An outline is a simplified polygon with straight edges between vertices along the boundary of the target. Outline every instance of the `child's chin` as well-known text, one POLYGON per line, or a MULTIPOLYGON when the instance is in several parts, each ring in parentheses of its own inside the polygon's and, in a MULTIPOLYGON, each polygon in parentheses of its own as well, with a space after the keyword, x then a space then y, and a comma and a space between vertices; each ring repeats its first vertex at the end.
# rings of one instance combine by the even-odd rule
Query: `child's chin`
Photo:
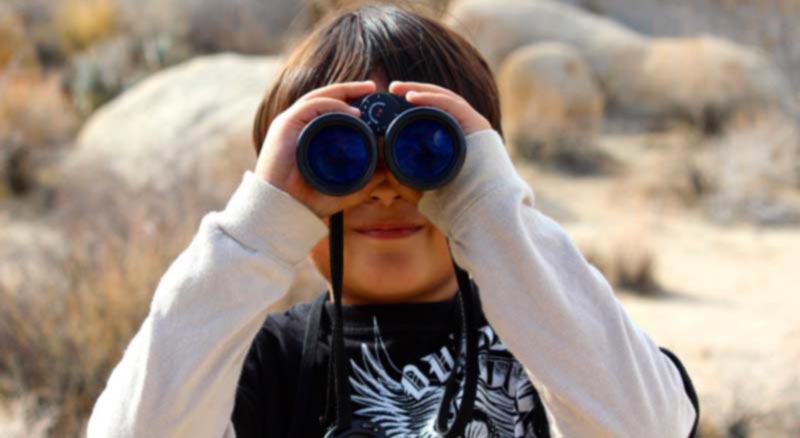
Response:
MULTIPOLYGON (((439 289, 453 276, 449 262, 444 264, 438 263, 436 259, 430 257, 429 252, 417 253, 412 252, 401 255, 396 253, 392 255, 385 254, 371 258, 355 258, 351 261, 344 281, 346 289, 354 293, 354 301, 365 303, 381 303, 427 301, 441 298, 439 289)), ((362 252, 361 256, 367 255, 362 252)))
POLYGON ((392 303, 397 303, 414 301, 418 297, 419 293, 414 290, 395 289, 395 288, 382 290, 373 286, 372 288, 350 292, 345 298, 345 302, 353 304, 369 304, 392 303))

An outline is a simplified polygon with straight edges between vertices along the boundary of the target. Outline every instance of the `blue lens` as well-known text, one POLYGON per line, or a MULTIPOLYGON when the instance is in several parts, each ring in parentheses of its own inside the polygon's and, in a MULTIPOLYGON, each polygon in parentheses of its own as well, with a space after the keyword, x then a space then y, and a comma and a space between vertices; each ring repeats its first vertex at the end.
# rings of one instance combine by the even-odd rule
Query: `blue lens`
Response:
POLYGON ((311 170, 321 182, 335 189, 346 188, 357 183, 368 170, 370 156, 366 139, 357 131, 347 126, 336 125, 321 128, 309 143, 308 148, 308 162, 311 170))
POLYGON ((394 158, 404 176, 423 184, 435 184, 442 179, 453 164, 456 157, 455 150, 455 140, 449 129, 444 125, 434 120, 426 119, 418 119, 407 124, 398 135, 394 143, 394 158))

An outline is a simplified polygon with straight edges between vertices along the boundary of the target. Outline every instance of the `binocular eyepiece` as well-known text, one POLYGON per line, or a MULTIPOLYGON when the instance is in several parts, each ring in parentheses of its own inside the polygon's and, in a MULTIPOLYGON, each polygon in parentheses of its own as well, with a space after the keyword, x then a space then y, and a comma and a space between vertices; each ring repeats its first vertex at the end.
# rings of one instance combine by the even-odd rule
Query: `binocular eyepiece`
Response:
POLYGON ((296 153, 297 165, 306 182, 321 193, 336 196, 343 196, 358 191, 371 179, 380 158, 384 159, 386 166, 403 185, 419 190, 431 190, 442 186, 454 178, 460 170, 466 155, 464 133, 453 117, 438 108, 411 105, 403 97, 385 92, 379 92, 363 96, 350 104, 362 110, 359 118, 345 113, 329 113, 316 117, 300 132, 296 153), (378 148, 377 138, 383 136, 383 151, 378 148))

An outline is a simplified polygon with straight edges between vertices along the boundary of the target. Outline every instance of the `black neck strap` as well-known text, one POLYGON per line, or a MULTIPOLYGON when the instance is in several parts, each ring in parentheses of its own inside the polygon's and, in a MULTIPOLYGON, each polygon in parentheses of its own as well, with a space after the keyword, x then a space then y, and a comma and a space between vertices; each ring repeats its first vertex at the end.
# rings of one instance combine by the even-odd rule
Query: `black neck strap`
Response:
POLYGON ((329 240, 331 279, 334 298, 333 337, 332 353, 335 398, 334 402, 336 407, 336 430, 343 431, 350 428, 351 418, 350 400, 348 378, 348 362, 345 357, 346 353, 344 344, 342 306, 342 290, 344 266, 343 241, 343 212, 338 212, 330 217, 330 235, 329 240))
POLYGON ((460 309, 460 318, 455 338, 456 344, 456 361, 446 383, 445 391, 440 404, 434 429, 442 436, 446 438, 456 438, 462 434, 471 416, 476 396, 478 376, 478 357, 477 352, 478 342, 477 311, 478 307, 477 294, 467 272, 460 268, 453 259, 453 264, 459 287, 457 297, 460 309), (452 425, 448 430, 447 423, 451 405, 454 401, 459 389, 458 378, 458 362, 461 356, 462 348, 462 334, 466 334, 464 343, 466 348, 464 371, 465 378, 461 402, 452 425))

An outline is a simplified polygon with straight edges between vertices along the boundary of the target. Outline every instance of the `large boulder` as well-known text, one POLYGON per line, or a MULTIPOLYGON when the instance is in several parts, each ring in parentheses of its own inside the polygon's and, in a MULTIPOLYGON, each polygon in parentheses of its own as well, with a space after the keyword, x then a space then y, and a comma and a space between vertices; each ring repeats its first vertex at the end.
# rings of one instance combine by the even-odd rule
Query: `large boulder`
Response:
MULTIPOLYGON (((280 58, 224 54, 194 59, 159 73, 142 82, 97 111, 80 132, 76 145, 52 184, 58 188, 57 207, 68 222, 86 212, 102 212, 98 221, 113 232, 118 229, 138 229, 149 226, 167 233, 166 237, 182 239, 186 235, 175 231, 195 227, 201 216, 210 210, 223 207, 245 171, 254 167, 256 156, 251 141, 252 125, 257 107, 282 62, 280 58), (131 203, 136 203, 140 216, 138 223, 130 224, 131 203)), ((275 307, 284 307, 298 299, 303 299, 325 288, 318 273, 301 266, 291 297, 275 307)))
POLYGON ((731 117, 743 112, 761 112, 768 109, 777 109, 786 114, 794 112, 791 89, 785 77, 758 52, 712 36, 702 36, 690 38, 664 38, 652 40, 642 58, 638 75, 640 80, 631 82, 635 87, 627 94, 631 98, 625 105, 644 115, 681 117, 703 127, 706 132, 716 133, 726 126, 731 117))
POLYGON ((542 41, 559 41, 574 47, 582 55, 606 90, 613 95, 617 89, 627 86, 620 80, 634 70, 646 48, 649 39, 612 21, 559 2, 548 0, 459 0, 452 4, 447 23, 459 30, 476 45, 492 67, 496 69, 510 52, 521 46, 542 41))
POLYGON ((576 50, 562 43, 551 42, 525 46, 514 51, 505 59, 498 73, 498 84, 504 117, 504 129, 515 155, 528 159, 552 161, 569 155, 573 158, 592 148, 601 127, 603 115, 604 97, 590 70, 576 50))
POLYGON ((116 175, 128 188, 138 190, 173 191, 181 188, 198 189, 186 186, 196 174, 206 175, 209 180, 237 181, 244 170, 255 163, 255 153, 249 138, 256 109, 280 63, 280 59, 268 57, 248 57, 230 54, 198 58, 153 75, 100 109, 88 120, 79 134, 75 148, 65 163, 63 171, 67 176, 83 177, 88 168, 102 168, 116 175))
POLYGON ((778 108, 789 115, 794 112, 793 93, 786 78, 757 51, 709 36, 680 39, 652 39, 604 18, 569 5, 549 0, 501 0, 460 0, 452 5, 450 24, 464 33, 483 53, 495 70, 511 51, 523 45, 550 40, 564 42, 575 48, 586 61, 606 95, 609 112, 613 115, 643 119, 648 127, 654 122, 677 118, 691 121, 710 131, 722 129, 729 116, 745 108, 761 107, 778 108))
POLYGON ((800 26, 795 25, 800 21, 800 2, 781 0, 762 0, 755 2, 740 1, 654 0, 560 0, 613 19, 637 31, 648 35, 682 37, 707 32, 743 45, 757 47, 769 54, 771 60, 787 73, 789 80, 794 82, 795 91, 800 89, 800 51, 795 41, 800 41, 800 26))

